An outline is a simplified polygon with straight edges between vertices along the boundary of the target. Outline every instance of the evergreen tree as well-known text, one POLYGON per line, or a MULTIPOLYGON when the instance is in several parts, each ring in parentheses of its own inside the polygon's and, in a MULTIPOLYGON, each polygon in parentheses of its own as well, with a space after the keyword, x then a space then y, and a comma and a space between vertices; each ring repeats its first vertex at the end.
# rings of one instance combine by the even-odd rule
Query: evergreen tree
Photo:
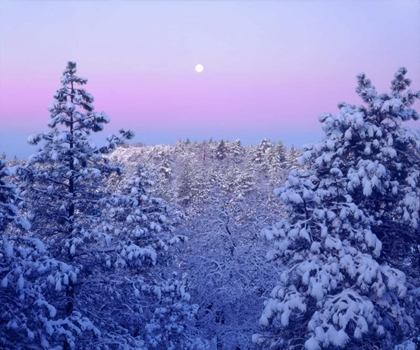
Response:
POLYGON ((289 169, 298 167, 297 161, 300 156, 301 156, 302 152, 298 149, 295 148, 294 145, 292 145, 289 151, 286 155, 286 162, 287 166, 289 169))
POLYGON ((245 149, 239 139, 236 140, 230 144, 230 153, 232 153, 234 158, 235 162, 239 163, 243 161, 242 157, 243 158, 245 154, 245 149))
POLYGON ((259 164, 263 163, 264 159, 265 159, 266 155, 272 147, 272 143, 268 140, 267 139, 263 139, 259 145, 257 147, 254 154, 253 161, 258 164, 259 164))
POLYGON ((262 170, 266 172, 268 176, 270 184, 277 185, 284 181, 284 171, 286 159, 286 148, 280 140, 276 145, 268 149, 267 153, 262 165, 262 170))
MULTIPOLYGON (((55 102, 49 106, 51 117, 48 124, 50 131, 30 136, 28 142, 35 145, 42 142, 42 147, 29 158, 29 165, 22 170, 23 182, 22 187, 27 201, 30 205, 30 215, 33 231, 42 235, 56 251, 70 261, 75 254, 75 249, 86 247, 84 240, 95 240, 96 233, 91 229, 102 221, 101 200, 106 197, 105 186, 105 177, 114 171, 121 172, 119 166, 112 166, 102 154, 110 152, 123 142, 121 138, 114 135, 108 137, 106 146, 99 148, 89 140, 90 133, 102 131, 104 126, 110 119, 104 112, 100 113, 94 111, 93 96, 77 85, 87 84, 87 79, 76 76, 76 63, 69 61, 61 79, 62 86, 54 95, 55 102)), ((130 138, 134 136, 131 131, 120 130, 123 137, 130 138)))
MULTIPOLYGON (((123 297, 130 283, 122 272, 113 279, 107 275, 104 253, 116 249, 115 231, 111 229, 112 224, 106 214, 106 205, 112 198, 106 187, 106 178, 113 172, 122 172, 121 168, 110 164, 103 154, 111 151, 124 142, 122 138, 132 138, 133 132, 121 130, 121 138, 114 135, 109 136, 104 147, 98 148, 89 139, 90 133, 101 131, 110 118, 104 113, 94 112, 93 96, 78 86, 86 84, 87 79, 76 76, 76 64, 70 61, 63 73, 62 86, 54 95, 55 101, 49 108, 51 115, 49 123, 50 131, 32 136, 28 139, 31 144, 43 144, 39 151, 30 157, 28 166, 21 170, 22 181, 22 192, 27 203, 28 216, 32 224, 32 235, 43 241, 54 258, 58 259, 78 270, 77 277, 58 280, 56 285, 58 307, 63 312, 63 318, 91 319, 95 321, 98 331, 93 337, 80 333, 77 338, 78 348, 93 348, 117 343, 128 347, 141 348, 145 342, 123 324, 105 324, 95 317, 98 311, 93 300, 101 298, 103 305, 107 305, 106 313, 112 314, 114 308, 123 308, 127 306, 123 297), (103 284, 106 280, 110 282, 105 294, 103 284)), ((63 333, 63 348, 68 349, 73 347, 74 339, 63 333)))
POLYGON ((26 227, 30 224, 26 220, 21 218, 17 215, 18 211, 17 203, 20 199, 18 195, 16 187, 6 181, 6 177, 10 176, 12 174, 8 168, 5 160, 0 159, 0 233, 4 233, 7 227, 11 222, 22 227, 26 227))
POLYGON ((202 164, 195 159, 195 157, 190 157, 183 159, 177 178, 176 184, 176 191, 179 202, 185 205, 193 205, 193 210, 199 210, 200 206, 206 199, 208 197, 209 187, 208 179, 209 175, 205 170, 202 164))
POLYGON ((15 186, 6 182, 5 177, 9 176, 10 172, 4 160, 0 160, 0 301, 2 308, 0 315, 0 347, 6 349, 54 348, 55 345, 62 344, 64 340, 74 347, 76 338, 82 334, 88 337, 95 336, 99 331, 89 320, 76 313, 66 316, 57 301, 61 286, 71 281, 76 283, 77 269, 50 256, 47 251, 44 244, 38 239, 23 232, 29 229, 30 225, 28 221, 18 216, 18 204, 20 200, 15 186), (12 228, 7 229, 8 224, 12 224, 12 228))
MULTIPOLYGON (((420 98, 420 92, 411 90, 402 93, 412 81, 405 78, 406 68, 400 68, 392 82, 391 93, 379 95, 364 74, 357 75, 358 85, 356 91, 367 105, 358 107, 343 103, 339 104, 340 112, 335 116, 328 114, 318 117, 326 134, 324 140, 305 149, 300 164, 305 169, 291 171, 285 186, 278 190, 290 217, 263 231, 266 238, 276 240, 274 249, 267 254, 268 259, 281 258, 286 267, 280 284, 274 288, 259 323, 268 331, 265 335, 254 335, 254 341, 268 344, 272 348, 304 348, 311 350, 336 347, 358 349, 362 346, 371 348, 390 349, 415 324, 405 308, 406 276, 402 271, 401 251, 391 249, 391 242, 418 242, 419 225, 418 221, 420 197, 418 178, 420 139, 419 132, 402 126, 402 122, 419 118, 418 112, 411 108, 415 98, 420 98)), ((403 251, 409 258, 410 248, 403 251)))
POLYGON ((240 171, 237 166, 232 166, 228 168, 228 171, 224 174, 222 181, 221 186, 223 190, 223 194, 229 199, 234 200, 243 199, 247 193, 253 189, 254 185, 253 180, 249 173, 240 171))
POLYGON ((280 164, 282 165, 286 162, 287 156, 286 158, 287 150, 285 146, 282 141, 280 141, 276 144, 275 148, 278 159, 280 164))
POLYGON ((162 204, 162 200, 152 197, 146 188, 143 172, 144 168, 140 165, 132 176, 125 178, 121 185, 121 192, 113 195, 112 201, 107 203, 109 217, 112 224, 103 228, 109 235, 109 239, 116 241, 103 253, 104 265, 108 267, 102 272, 108 279, 108 287, 118 291, 113 303, 124 307, 113 308, 113 312, 102 311, 103 298, 102 291, 94 297, 89 295, 89 305, 96 305, 98 322, 114 323, 125 328, 132 335, 144 341, 145 348, 186 349, 191 348, 195 342, 193 322, 196 306, 189 302, 190 297, 186 289, 185 281, 177 278, 175 257, 171 248, 176 243, 185 241, 186 237, 174 233, 178 218, 171 212, 170 208, 162 204))
POLYGON ((225 141, 223 140, 221 140, 218 144, 216 150, 216 158, 220 160, 221 160, 225 159, 227 155, 229 150, 228 151, 228 146, 227 146, 225 141))
POLYGON ((168 159, 164 159, 161 165, 160 171, 161 173, 165 178, 166 179, 171 179, 171 176, 172 170, 168 159))

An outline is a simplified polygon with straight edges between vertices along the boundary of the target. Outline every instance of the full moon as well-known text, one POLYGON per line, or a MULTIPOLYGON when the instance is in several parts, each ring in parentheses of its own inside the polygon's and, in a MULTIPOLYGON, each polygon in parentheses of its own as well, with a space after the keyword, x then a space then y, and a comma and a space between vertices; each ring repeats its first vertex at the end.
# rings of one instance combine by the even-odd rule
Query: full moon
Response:
POLYGON ((197 66, 196 64, 195 70, 198 72, 202 72, 204 68, 203 65, 199 64, 197 66))

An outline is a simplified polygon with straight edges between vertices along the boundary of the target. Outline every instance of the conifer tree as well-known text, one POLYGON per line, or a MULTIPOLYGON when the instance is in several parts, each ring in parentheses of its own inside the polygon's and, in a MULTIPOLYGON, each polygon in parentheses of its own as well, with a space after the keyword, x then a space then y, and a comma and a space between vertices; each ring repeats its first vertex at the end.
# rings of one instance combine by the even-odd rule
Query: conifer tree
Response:
POLYGON ((395 75, 390 93, 379 95, 364 74, 357 75, 358 85, 356 91, 367 106, 357 106, 340 103, 338 115, 325 114, 319 117, 326 137, 320 142, 307 147, 300 159, 301 170, 292 170, 284 187, 278 190, 290 217, 263 231, 265 237, 275 241, 274 248, 266 255, 270 259, 281 259, 286 267, 279 285, 273 289, 260 321, 267 333, 254 336, 254 341, 267 344, 272 348, 279 348, 316 350, 336 347, 349 349, 370 348, 391 349, 414 325, 414 319, 408 313, 404 299, 407 295, 406 276, 401 270, 403 266, 401 255, 403 251, 410 262, 410 248, 393 250, 391 245, 403 241, 419 244, 419 194, 420 136, 418 131, 401 126, 404 121, 419 119, 419 114, 411 107, 416 97, 420 99, 420 91, 410 90, 403 92, 412 82, 404 76, 408 70, 400 68, 395 75))
MULTIPOLYGON (((66 278, 56 282, 56 295, 54 299, 65 320, 85 320, 85 328, 94 332, 78 332, 77 337, 61 336, 63 349, 72 349, 77 343, 77 349, 106 349, 110 348, 141 349, 163 348, 168 349, 194 348, 196 342, 191 321, 196 306, 190 304, 184 281, 172 274, 173 258, 168 248, 183 239, 182 235, 174 235, 167 209, 160 201, 149 195, 142 178, 142 167, 130 178, 125 180, 121 192, 112 194, 107 182, 111 175, 122 174, 122 168, 111 164, 108 158, 103 156, 133 136, 133 132, 122 130, 120 138, 114 135, 108 137, 106 146, 98 148, 89 139, 90 133, 101 131, 110 118, 105 113, 94 113, 93 96, 75 85, 84 85, 88 79, 76 77, 76 63, 69 62, 63 74, 62 87, 55 95, 56 102, 51 105, 50 131, 30 137, 29 142, 43 146, 30 159, 29 165, 21 171, 23 182, 22 187, 33 228, 32 234, 44 242, 54 257, 60 259, 78 271, 73 278, 66 278)), ((168 153, 164 150, 159 150, 158 159, 168 160, 168 153)))
POLYGON ((30 229, 30 223, 25 219, 18 216, 18 205, 21 200, 14 185, 7 182, 5 178, 11 174, 4 161, 0 159, 0 301, 2 308, 0 315, 0 347, 6 349, 53 348, 57 345, 61 345, 64 341, 74 346, 76 337, 83 334, 89 337, 95 335, 98 331, 89 320, 77 313, 67 316, 59 306, 57 299, 59 292, 58 287, 62 282, 69 281, 76 282, 77 269, 63 262, 57 260, 49 255, 44 244, 38 239, 24 232, 30 229))
POLYGON ((257 147, 254 154, 253 161, 258 164, 259 164, 263 163, 264 159, 265 159, 266 155, 272 147, 272 143, 268 140, 267 139, 263 139, 257 147))
POLYGON ((216 158, 220 160, 221 160, 225 159, 229 151, 225 141, 222 139, 218 144, 216 150, 216 158))
MULTIPOLYGON (((22 180, 21 189, 27 205, 26 209, 32 225, 31 234, 45 244, 52 257, 74 267, 77 272, 73 278, 64 277, 56 281, 57 302, 61 300, 61 304, 56 306, 62 311, 63 319, 70 319, 76 316, 80 319, 92 319, 101 330, 89 337, 82 333, 78 334, 77 341, 79 348, 88 348, 95 345, 118 343, 122 345, 140 348, 144 342, 129 331, 123 324, 101 324, 94 316, 97 311, 93 306, 92 299, 100 295, 105 305, 113 300, 112 307, 107 311, 112 314, 112 308, 124 303, 120 295, 126 286, 120 283, 125 280, 123 274, 119 275, 119 283, 115 284, 113 289, 104 295, 102 284, 107 280, 103 256, 106 251, 115 249, 115 238, 107 232, 111 224, 106 215, 106 205, 112 197, 106 188, 106 178, 113 172, 121 173, 122 169, 118 166, 111 165, 103 154, 110 152, 123 143, 123 139, 133 138, 133 132, 121 130, 121 136, 108 136, 106 145, 99 149, 89 138, 91 133, 101 131, 110 120, 106 113, 94 112, 93 96, 80 86, 87 83, 87 79, 76 76, 76 64, 69 61, 61 79, 62 86, 54 95, 55 102, 49 106, 50 114, 49 131, 28 137, 29 143, 42 145, 38 151, 30 157, 28 165, 20 170, 22 180)), ((63 349, 73 348, 75 340, 64 333, 61 337, 63 349)))
POLYGON ((132 132, 121 130, 122 138, 112 135, 107 138, 107 144, 99 149, 89 138, 92 132, 100 132, 111 119, 103 112, 99 113, 94 111, 93 96, 80 86, 87 84, 87 79, 76 76, 76 63, 69 61, 61 79, 62 86, 54 95, 55 102, 49 106, 50 120, 48 124, 50 131, 30 136, 27 141, 31 144, 41 144, 41 148, 29 158, 29 164, 22 172, 24 182, 22 186, 26 199, 30 205, 30 215, 33 231, 38 232, 48 239, 50 245, 60 254, 67 257, 70 262, 78 247, 85 248, 84 239, 95 240, 97 234, 92 229, 96 223, 101 222, 101 200, 105 195, 105 178, 113 171, 121 172, 120 167, 112 166, 102 154, 110 152, 123 142, 123 138, 130 138, 134 136, 132 132))
MULTIPOLYGON (((124 307, 113 307, 113 313, 101 309, 104 299, 99 283, 97 295, 89 295, 89 304, 96 306, 98 320, 123 327, 134 337, 143 341, 145 348, 186 349, 195 345, 193 320, 196 306, 189 302, 190 297, 186 289, 185 280, 178 279, 175 264, 175 258, 172 247, 177 243, 185 241, 185 237, 174 233, 178 218, 161 200, 151 196, 144 183, 149 180, 144 177, 144 167, 139 165, 133 175, 123 179, 119 186, 120 191, 112 195, 112 200, 107 202, 107 215, 110 219, 102 229, 111 243, 102 253, 103 265, 102 275, 109 279, 105 288, 106 293, 110 289, 117 292, 112 303, 124 307)), ((88 287, 86 293, 92 290, 88 287)))
POLYGON ((237 164, 238 163, 244 160, 241 158, 243 158, 245 154, 245 149, 239 139, 236 140, 230 144, 230 148, 229 152, 233 154, 234 160, 237 164))
POLYGON ((298 149, 295 148, 294 145, 292 145, 289 151, 286 155, 286 160, 287 168, 291 169, 292 168, 297 168, 298 166, 297 161, 300 156, 301 156, 302 152, 298 149))

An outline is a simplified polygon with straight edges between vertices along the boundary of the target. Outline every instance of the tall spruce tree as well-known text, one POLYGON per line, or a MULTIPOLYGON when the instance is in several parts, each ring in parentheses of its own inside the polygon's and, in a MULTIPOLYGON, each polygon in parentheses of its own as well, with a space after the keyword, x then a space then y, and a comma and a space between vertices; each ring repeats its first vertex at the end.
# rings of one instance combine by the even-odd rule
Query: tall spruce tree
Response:
POLYGON ((417 249, 419 241, 420 177, 420 132, 401 125, 406 121, 419 119, 419 114, 412 108, 415 98, 420 98, 420 91, 406 90, 411 81, 405 77, 407 70, 401 67, 394 76, 390 93, 378 95, 365 73, 357 76, 358 85, 356 91, 367 105, 358 107, 343 103, 339 104, 340 112, 336 115, 327 114, 319 116, 325 135, 323 141, 305 148, 300 160, 303 170, 292 170, 284 187, 278 190, 290 217, 263 231, 265 237, 275 241, 274 248, 266 255, 270 259, 281 259, 285 265, 281 282, 273 290, 259 322, 267 333, 254 336, 254 341, 267 344, 272 348, 304 349, 311 350, 335 348, 359 349, 363 346, 367 349, 390 349, 409 332, 415 322, 408 312, 404 299, 407 294, 406 275, 401 271, 413 266, 413 250, 417 249))

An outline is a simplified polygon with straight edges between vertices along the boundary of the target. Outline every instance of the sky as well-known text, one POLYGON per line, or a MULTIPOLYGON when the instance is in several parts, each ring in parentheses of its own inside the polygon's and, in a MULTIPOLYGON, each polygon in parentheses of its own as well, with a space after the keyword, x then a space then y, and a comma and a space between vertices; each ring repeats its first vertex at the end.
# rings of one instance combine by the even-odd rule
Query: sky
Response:
MULTIPOLYGON (((398 67, 405 66, 413 82, 412 87, 420 89, 420 0, 414 0, 105 0, 0 0, 0 153, 6 152, 8 156, 27 157, 37 149, 27 144, 27 137, 34 133, 47 131, 47 124, 50 117, 47 108, 60 84, 61 73, 69 60, 77 62, 77 75, 89 78, 85 89, 95 97, 95 110, 106 112, 112 119, 103 132, 93 138, 98 144, 109 134, 123 128, 133 129, 136 134, 134 141, 149 144, 173 143, 180 139, 202 140, 239 139, 245 144, 257 144, 264 138, 298 147, 322 139, 323 133, 317 116, 323 112, 338 113, 337 104, 342 101, 358 104, 363 103, 355 92, 357 73, 365 72, 380 93, 389 91, 390 82, 398 67), (195 71, 196 64, 203 64, 204 70, 200 73, 195 71)), ((420 129, 418 122, 411 125, 420 129)))

